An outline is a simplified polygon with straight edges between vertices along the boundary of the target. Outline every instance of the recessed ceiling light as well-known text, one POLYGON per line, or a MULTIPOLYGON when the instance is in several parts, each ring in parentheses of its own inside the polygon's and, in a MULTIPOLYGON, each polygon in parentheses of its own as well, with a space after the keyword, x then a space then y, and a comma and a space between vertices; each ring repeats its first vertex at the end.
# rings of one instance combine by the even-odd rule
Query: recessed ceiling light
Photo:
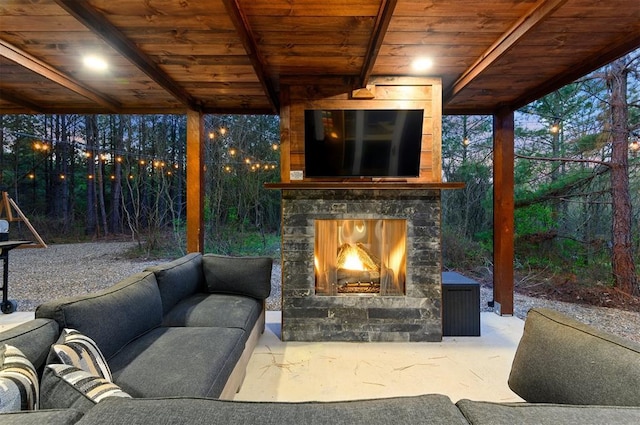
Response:
POLYGON ((93 70, 100 71, 105 71, 108 67, 107 62, 102 58, 92 55, 83 57, 83 62, 86 67, 93 70))
POLYGON ((433 61, 431 58, 421 57, 423 58, 418 58, 412 62, 412 69, 417 72, 423 72, 429 70, 433 65, 433 61))

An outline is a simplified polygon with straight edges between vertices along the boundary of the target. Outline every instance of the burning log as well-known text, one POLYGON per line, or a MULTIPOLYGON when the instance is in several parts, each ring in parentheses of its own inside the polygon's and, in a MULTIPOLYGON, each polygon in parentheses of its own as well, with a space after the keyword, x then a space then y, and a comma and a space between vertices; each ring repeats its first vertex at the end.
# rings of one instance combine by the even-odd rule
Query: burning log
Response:
POLYGON ((337 266, 337 276, 338 292, 342 293, 353 292, 368 292, 377 293, 380 289, 380 260, 361 243, 356 244, 344 243, 339 248, 336 262, 337 266))
POLYGON ((363 245, 364 244, 359 243, 355 245, 347 243, 343 243, 338 250, 337 262, 338 268, 352 269, 348 265, 355 261, 361 264, 360 265, 359 269, 366 270, 371 270, 380 272, 380 260, 363 245))
POLYGON ((337 269, 337 273, 338 285, 342 286, 346 285, 350 283, 367 283, 371 284, 375 283, 380 284, 380 273, 376 271, 362 270, 337 269))

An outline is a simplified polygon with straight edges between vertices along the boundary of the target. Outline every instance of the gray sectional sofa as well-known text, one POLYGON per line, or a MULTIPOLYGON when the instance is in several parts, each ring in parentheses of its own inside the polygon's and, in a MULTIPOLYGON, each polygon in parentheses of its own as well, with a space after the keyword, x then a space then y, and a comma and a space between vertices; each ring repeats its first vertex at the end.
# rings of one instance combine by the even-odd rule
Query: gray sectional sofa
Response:
POLYGON ((0 346, 6 343, 19 347, 42 374, 39 411, 1 414, 1 424, 174 424, 178 423, 245 424, 379 424, 402 423, 431 424, 605 424, 640 424, 640 346, 596 330, 550 310, 530 310, 511 370, 509 385, 527 403, 496 403, 462 400, 454 404, 447 396, 437 394, 369 400, 334 402, 278 403, 230 401, 241 383, 248 359, 264 326, 264 300, 269 294, 271 260, 263 258, 237 258, 192 254, 133 276, 100 293, 49 302, 39 307, 35 319, 0 334, 0 346), (51 362, 50 348, 57 340, 63 328, 74 328, 93 338, 107 359, 115 383, 134 398, 111 397, 97 403, 67 393, 50 378, 44 364, 51 362))
POLYGON ((149 268, 97 293, 51 301, 39 306, 35 312, 36 319, 53 319, 60 329, 69 328, 74 329, 93 339, 106 359, 113 375, 113 381, 133 397, 187 396, 231 399, 243 381, 245 368, 257 341, 264 328, 264 301, 270 294, 272 259, 264 257, 240 258, 193 253, 168 263, 149 268))

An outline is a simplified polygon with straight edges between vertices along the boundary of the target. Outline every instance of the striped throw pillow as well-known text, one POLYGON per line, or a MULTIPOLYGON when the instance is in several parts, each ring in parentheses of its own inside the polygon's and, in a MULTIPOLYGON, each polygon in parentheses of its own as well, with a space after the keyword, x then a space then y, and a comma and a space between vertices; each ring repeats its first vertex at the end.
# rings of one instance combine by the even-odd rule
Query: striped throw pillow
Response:
POLYGON ((90 338, 78 331, 73 329, 64 329, 57 343, 52 347, 61 362, 66 365, 70 365, 96 376, 112 381, 112 377, 110 369, 102 353, 94 341, 90 338))
POLYGON ((90 373, 70 365, 53 364, 45 366, 49 369, 54 372, 56 376, 75 389, 78 393, 94 403, 97 403, 109 397, 113 397, 132 398, 129 394, 124 391, 117 385, 103 378, 95 376, 90 373))
POLYGON ((0 412, 4 413, 25 410, 37 410, 39 397, 39 385, 37 373, 33 365, 19 349, 10 345, 5 345, 0 348, 0 412))

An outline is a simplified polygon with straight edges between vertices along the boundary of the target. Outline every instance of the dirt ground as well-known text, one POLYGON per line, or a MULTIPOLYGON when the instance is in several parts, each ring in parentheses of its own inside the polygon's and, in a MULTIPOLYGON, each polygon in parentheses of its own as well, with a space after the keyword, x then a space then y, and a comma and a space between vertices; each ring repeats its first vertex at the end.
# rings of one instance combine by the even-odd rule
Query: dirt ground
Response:
POLYGON ((571 277, 554 276, 543 280, 534 285, 516 285, 516 291, 524 295, 552 300, 603 307, 615 308, 628 311, 640 312, 640 297, 626 294, 614 287, 598 284, 590 286, 580 285, 575 278, 571 277))

